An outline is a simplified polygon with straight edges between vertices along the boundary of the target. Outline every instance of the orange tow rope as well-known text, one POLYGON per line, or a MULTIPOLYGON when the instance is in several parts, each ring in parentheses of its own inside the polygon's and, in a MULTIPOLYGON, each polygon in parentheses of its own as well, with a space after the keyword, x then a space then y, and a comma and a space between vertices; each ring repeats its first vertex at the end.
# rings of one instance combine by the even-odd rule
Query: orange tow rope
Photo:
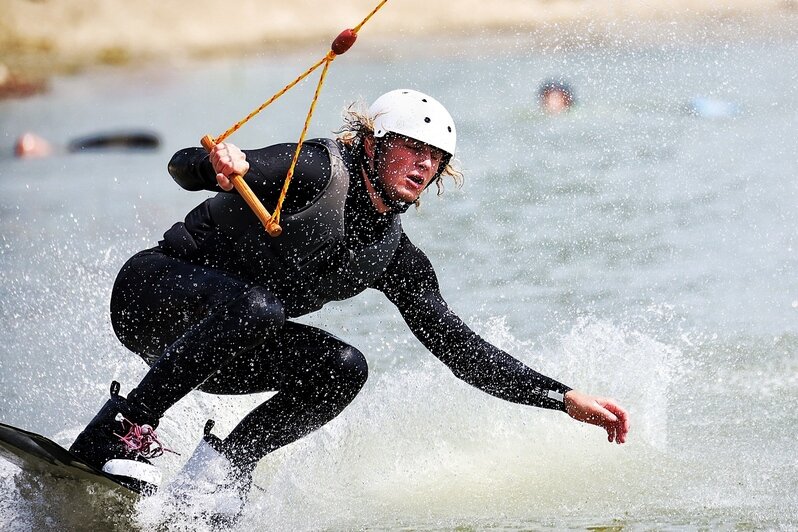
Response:
POLYGON ((388 0, 382 0, 355 28, 342 31, 331 44, 331 49, 323 58, 245 117, 216 138, 207 135, 200 140, 202 145, 208 152, 217 144, 223 141, 261 111, 304 79, 320 66, 324 65, 290 166, 273 214, 269 214, 259 199, 252 191, 241 175, 236 174, 229 178, 236 189, 264 226, 268 234, 273 237, 279 236, 283 230, 279 224, 281 209, 294 173, 295 168, 319 95, 330 65, 335 58, 349 50, 356 40, 358 32, 362 27, 388 0))

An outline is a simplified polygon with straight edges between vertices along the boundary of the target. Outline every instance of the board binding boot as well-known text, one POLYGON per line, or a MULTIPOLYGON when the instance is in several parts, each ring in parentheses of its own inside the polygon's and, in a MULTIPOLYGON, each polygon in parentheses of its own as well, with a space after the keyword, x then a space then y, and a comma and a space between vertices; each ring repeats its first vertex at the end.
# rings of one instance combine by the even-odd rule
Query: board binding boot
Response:
POLYGON ((180 502, 183 509, 191 511, 192 506, 202 518, 215 526, 228 527, 234 525, 241 516, 252 482, 251 471, 239 469, 226 453, 222 440, 210 432, 215 424, 213 420, 208 420, 204 428, 204 434, 194 452, 172 482, 165 489, 175 500, 180 502))
POLYGON ((162 446, 155 431, 159 420, 142 405, 135 405, 119 394, 120 384, 113 380, 110 390, 110 398, 79 435, 68 451, 91 466, 109 476, 127 488, 137 493, 148 495, 156 492, 161 480, 161 471, 151 464, 150 460, 170 450, 162 446))

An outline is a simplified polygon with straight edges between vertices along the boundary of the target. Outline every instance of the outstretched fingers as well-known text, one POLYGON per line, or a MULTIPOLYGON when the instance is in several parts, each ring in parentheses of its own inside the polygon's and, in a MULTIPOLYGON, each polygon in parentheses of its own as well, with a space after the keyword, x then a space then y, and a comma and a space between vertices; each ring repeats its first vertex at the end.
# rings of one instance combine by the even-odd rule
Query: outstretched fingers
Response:
POLYGON ((606 412, 605 419, 606 421, 604 427, 608 433, 608 440, 620 444, 625 443, 629 428, 629 421, 627 412, 620 406, 611 400, 604 399, 600 401, 601 408, 606 412))

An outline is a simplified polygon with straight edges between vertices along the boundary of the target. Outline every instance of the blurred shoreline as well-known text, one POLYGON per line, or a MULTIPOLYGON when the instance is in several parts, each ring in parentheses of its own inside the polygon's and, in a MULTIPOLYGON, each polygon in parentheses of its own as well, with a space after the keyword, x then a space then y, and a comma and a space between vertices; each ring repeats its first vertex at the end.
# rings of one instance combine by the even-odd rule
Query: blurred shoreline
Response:
MULTIPOLYGON (((270 52, 283 52, 305 46, 327 45, 342 29, 355 26, 378 4, 377 0, 340 0, 334 4, 317 0, 295 0, 289 3, 266 0, 231 0, 225 4, 208 0, 137 1, 107 0, 88 2, 45 0, 0 0, 0 97, 22 97, 46 90, 50 75, 78 73, 99 66, 128 66, 270 52)), ((668 4, 622 0, 503 0, 499 2, 460 0, 456 3, 416 0, 394 0, 387 3, 363 28, 360 35, 372 41, 449 37, 453 39, 487 32, 525 34, 561 48, 577 41, 595 43, 609 40, 650 41, 678 32, 680 38, 735 38, 746 35, 795 36, 798 17, 798 0, 673 0, 668 4)))

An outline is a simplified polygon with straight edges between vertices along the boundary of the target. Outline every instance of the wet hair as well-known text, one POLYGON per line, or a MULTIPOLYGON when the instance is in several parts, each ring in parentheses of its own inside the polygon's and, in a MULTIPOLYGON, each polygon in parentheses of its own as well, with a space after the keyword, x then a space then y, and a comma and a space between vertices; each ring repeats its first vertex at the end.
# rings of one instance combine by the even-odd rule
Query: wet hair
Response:
MULTIPOLYGON (((339 141, 348 146, 359 156, 365 158, 364 144, 363 139, 374 134, 374 117, 370 116, 364 102, 354 102, 343 111, 343 124, 338 130, 334 131, 339 141)), ((430 184, 434 182, 437 189, 437 195, 443 194, 444 190, 443 176, 450 176, 458 188, 463 185, 463 174, 456 168, 451 159, 447 157, 441 164, 439 171, 430 184)), ((420 203, 417 199, 416 206, 420 203)))
POLYGON ((541 102, 551 93, 556 92, 563 94, 567 106, 570 107, 575 104, 574 92, 570 84, 562 80, 554 79, 549 79, 542 83, 538 91, 538 97, 541 102))

